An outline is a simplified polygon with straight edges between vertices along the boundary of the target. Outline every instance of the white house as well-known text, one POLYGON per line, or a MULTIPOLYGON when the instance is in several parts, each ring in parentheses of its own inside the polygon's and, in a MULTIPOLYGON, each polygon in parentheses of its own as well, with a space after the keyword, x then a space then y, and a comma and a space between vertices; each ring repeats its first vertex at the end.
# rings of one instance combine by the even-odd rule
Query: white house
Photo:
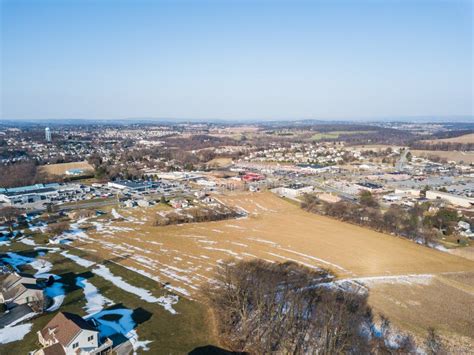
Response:
POLYGON ((35 355, 46 355, 51 353, 58 354, 97 354, 111 348, 113 344, 109 339, 99 346, 99 333, 95 326, 81 317, 75 314, 63 312, 59 312, 43 329, 37 332, 39 343, 44 347, 32 353, 35 355))

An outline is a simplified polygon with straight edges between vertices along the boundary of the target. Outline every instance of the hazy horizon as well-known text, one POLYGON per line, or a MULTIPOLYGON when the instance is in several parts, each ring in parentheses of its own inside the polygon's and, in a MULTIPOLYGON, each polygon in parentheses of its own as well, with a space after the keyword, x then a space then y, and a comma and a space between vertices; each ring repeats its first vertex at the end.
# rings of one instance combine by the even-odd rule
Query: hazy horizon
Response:
POLYGON ((473 114, 472 1, 348 1, 226 1, 138 1, 120 0, 116 1, 2 0, 1 5, 2 26, 1 99, 0 120, 71 119, 108 120, 185 120, 277 121, 298 120, 378 121, 432 118, 436 120, 458 117, 471 121, 473 114))

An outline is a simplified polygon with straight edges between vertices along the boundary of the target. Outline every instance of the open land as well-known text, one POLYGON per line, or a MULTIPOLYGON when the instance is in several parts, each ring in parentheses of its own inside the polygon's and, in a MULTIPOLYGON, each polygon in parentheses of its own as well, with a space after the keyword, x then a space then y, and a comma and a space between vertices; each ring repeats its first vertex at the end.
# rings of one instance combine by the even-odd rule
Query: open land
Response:
POLYGON ((81 161, 83 162, 79 162, 63 163, 57 164, 43 165, 40 169, 41 171, 46 173, 50 175, 55 175, 60 176, 65 175, 67 170, 74 169, 81 169, 85 171, 89 171, 90 172, 94 170, 92 166, 86 161, 81 161))
POLYGON ((453 151, 427 150, 410 150, 414 156, 424 157, 437 156, 440 158, 445 159, 449 161, 463 162, 467 164, 474 164, 474 152, 453 151))
POLYGON ((385 314, 399 327, 421 333, 434 324, 431 315, 435 313, 443 322, 442 329, 466 338, 468 343, 474 341, 474 324, 472 314, 474 303, 474 293, 472 287, 474 280, 474 261, 422 246, 404 239, 387 235, 329 218, 308 213, 270 193, 237 193, 217 196, 223 202, 247 212, 248 216, 240 219, 159 227, 153 226, 153 219, 157 212, 153 207, 146 209, 122 209, 115 211, 113 221, 106 215, 83 222, 81 226, 88 235, 75 242, 76 247, 94 252, 101 258, 110 259, 132 270, 141 270, 143 274, 163 282, 169 282, 168 288, 192 299, 198 297, 199 286, 212 279, 215 266, 229 258, 245 259, 250 258, 259 258, 271 261, 296 261, 311 268, 329 268, 341 279, 360 284, 372 290, 370 301, 376 310, 385 314), (460 299, 449 307, 445 307, 445 300, 460 299), (459 305, 459 310, 452 311, 459 305))
MULTIPOLYGON (((159 283, 135 272, 126 269, 110 260, 103 260, 78 249, 70 249, 66 246, 41 248, 29 246, 16 241, 7 246, 0 246, 0 253, 12 252, 18 255, 33 255, 39 251, 48 253, 40 259, 52 264, 50 272, 59 276, 65 292, 65 297, 60 306, 61 312, 71 312, 84 317, 95 312, 88 310, 91 301, 87 296, 82 288, 78 285, 77 280, 81 279, 93 288, 98 289, 96 298, 104 296, 107 304, 103 305, 105 311, 114 312, 115 309, 125 309, 133 312, 132 317, 136 325, 136 344, 138 352, 148 351, 153 354, 159 353, 165 349, 170 353, 187 353, 198 347, 217 343, 214 334, 208 311, 205 306, 197 302, 181 297, 176 302, 172 304, 170 309, 155 301, 156 298, 163 298, 175 297, 159 283), (148 292, 148 298, 144 299, 132 293, 109 277, 104 278, 94 271, 100 267, 104 267, 116 277, 122 278, 130 287, 140 288, 148 292), (81 265, 67 257, 63 253, 91 261, 85 265, 81 265)), ((37 332, 43 328, 57 312, 48 311, 34 320, 32 328, 21 341, 16 341, 0 345, 0 353, 5 354, 15 353, 25 354, 38 347, 37 332)), ((29 265, 24 265, 21 271, 34 273, 34 269, 29 265)), ((37 244, 42 239, 38 233, 37 244)), ((91 307, 101 306, 93 303, 91 307)))
POLYGON ((434 143, 432 144, 439 143, 461 143, 463 144, 474 143, 474 133, 469 133, 471 134, 466 134, 461 136, 449 138, 430 140, 426 140, 423 142, 434 143))
POLYGON ((343 135, 344 135, 367 134, 373 132, 371 131, 331 131, 329 132, 322 132, 314 134, 311 138, 312 140, 331 139, 336 139, 343 135))

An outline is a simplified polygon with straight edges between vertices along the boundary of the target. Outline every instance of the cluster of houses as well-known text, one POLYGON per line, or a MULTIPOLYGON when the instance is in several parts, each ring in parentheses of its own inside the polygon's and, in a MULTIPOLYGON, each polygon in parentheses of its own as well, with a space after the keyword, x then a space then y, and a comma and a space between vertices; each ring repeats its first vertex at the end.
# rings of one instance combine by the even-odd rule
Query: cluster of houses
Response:
POLYGON ((27 305, 31 307, 42 309, 45 301, 42 287, 37 284, 37 279, 33 276, 29 274, 12 272, 14 273, 8 273, 1 282, 0 289, 0 303, 5 305, 7 309, 12 309, 18 306, 27 305))
MULTIPOLYGON (((48 322, 44 328, 37 332, 38 341, 42 348, 32 351, 32 355, 59 355, 74 354, 95 355, 111 353, 113 342, 107 338, 101 339, 97 323, 92 319, 87 321, 78 315, 64 312, 59 312, 48 322)), ((22 319, 26 316, 41 314, 45 307, 46 301, 43 289, 34 276, 29 274, 16 272, 8 272, 0 275, 0 302, 3 306, 4 313, 0 313, 0 328, 6 326, 22 319)))
POLYGON ((289 147, 281 146, 277 146, 261 150, 250 152, 244 159, 251 162, 289 162, 297 164, 300 163, 310 163, 310 162, 327 165, 328 164, 336 164, 344 161, 344 156, 349 156, 354 160, 363 160, 362 153, 358 151, 354 150, 345 149, 341 143, 337 145, 321 143, 294 143, 289 147))

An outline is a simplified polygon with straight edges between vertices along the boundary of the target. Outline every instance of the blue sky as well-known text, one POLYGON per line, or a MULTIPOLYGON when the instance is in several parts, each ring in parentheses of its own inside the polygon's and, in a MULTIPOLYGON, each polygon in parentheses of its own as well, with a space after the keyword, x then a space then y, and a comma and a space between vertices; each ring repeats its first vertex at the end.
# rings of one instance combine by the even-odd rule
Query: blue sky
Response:
POLYGON ((380 0, 342 1, 201 0, 133 1, 113 0, 0 0, 2 4, 1 119, 49 118, 127 118, 134 117, 223 119, 378 118, 387 117, 473 115, 473 2, 453 0, 439 1, 380 0))

